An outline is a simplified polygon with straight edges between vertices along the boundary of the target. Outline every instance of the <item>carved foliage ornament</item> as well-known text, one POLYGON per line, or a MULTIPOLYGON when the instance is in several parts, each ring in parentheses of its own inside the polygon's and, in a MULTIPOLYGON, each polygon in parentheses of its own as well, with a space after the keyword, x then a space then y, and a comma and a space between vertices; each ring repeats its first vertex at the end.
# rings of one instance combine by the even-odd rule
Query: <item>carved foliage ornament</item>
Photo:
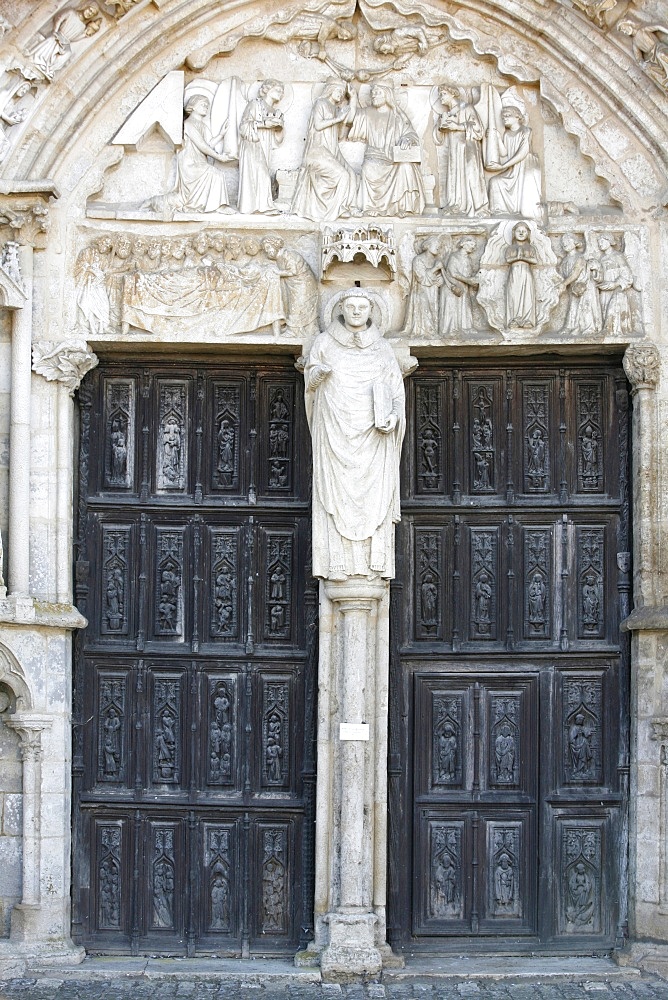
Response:
POLYGON ((81 339, 72 339, 59 342, 38 342, 33 345, 33 370, 48 381, 61 381, 68 389, 71 396, 77 388, 85 374, 98 364, 98 358, 90 349, 87 343, 81 339))
POLYGON ((625 353, 623 359, 624 370, 634 390, 645 389, 655 389, 659 380, 660 370, 660 354, 656 346, 650 343, 645 343, 630 346, 625 353))

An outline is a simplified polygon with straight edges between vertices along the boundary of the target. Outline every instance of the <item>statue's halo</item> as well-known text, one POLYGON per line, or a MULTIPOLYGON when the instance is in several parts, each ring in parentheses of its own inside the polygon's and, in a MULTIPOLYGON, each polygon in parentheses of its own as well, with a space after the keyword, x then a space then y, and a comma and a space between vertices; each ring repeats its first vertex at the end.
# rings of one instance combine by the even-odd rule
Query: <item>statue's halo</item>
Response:
POLYGON ((372 305, 371 316, 373 323, 384 333, 389 327, 389 313, 387 305, 381 296, 377 293, 365 288, 352 287, 336 293, 328 302, 325 307, 324 314, 325 326, 329 326, 341 313, 340 304, 343 299, 354 296, 367 298, 372 305))

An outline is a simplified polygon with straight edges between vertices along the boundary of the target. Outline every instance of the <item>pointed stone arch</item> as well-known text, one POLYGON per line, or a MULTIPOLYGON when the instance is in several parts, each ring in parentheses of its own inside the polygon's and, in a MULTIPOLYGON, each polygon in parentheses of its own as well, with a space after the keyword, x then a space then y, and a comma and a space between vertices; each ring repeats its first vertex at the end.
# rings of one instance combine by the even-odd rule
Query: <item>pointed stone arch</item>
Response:
POLYGON ((4 644, 0 641, 0 682, 10 688, 16 698, 18 711, 25 712, 31 711, 34 706, 34 697, 23 670, 15 654, 4 644))

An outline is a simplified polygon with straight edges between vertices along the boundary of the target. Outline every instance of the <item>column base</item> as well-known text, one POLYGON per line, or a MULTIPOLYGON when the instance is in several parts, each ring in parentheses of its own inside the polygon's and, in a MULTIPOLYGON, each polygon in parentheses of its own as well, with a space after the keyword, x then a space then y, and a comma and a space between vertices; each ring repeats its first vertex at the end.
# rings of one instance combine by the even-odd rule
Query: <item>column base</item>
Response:
POLYGON ((378 918, 372 913, 332 913, 328 915, 329 933, 329 942, 321 954, 320 963, 323 982, 336 983, 347 983, 377 979, 382 971, 383 959, 380 951, 375 945, 375 925, 378 918))
POLYGON ((11 938, 0 940, 0 979, 24 976, 29 969, 45 966, 75 966, 83 962, 86 954, 84 948, 76 945, 68 938, 63 938, 39 941, 34 938, 35 923, 33 919, 37 914, 26 912, 40 910, 39 906, 33 907, 20 904, 22 912, 16 920, 17 907, 12 911, 11 938))

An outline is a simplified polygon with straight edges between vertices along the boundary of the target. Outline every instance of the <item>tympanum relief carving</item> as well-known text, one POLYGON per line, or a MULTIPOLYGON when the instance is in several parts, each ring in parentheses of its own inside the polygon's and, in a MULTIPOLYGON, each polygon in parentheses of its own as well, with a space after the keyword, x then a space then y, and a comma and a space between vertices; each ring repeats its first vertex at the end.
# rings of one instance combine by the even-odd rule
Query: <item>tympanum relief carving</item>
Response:
MULTIPOLYGON (((265 14, 189 55, 184 68, 171 71, 139 104, 110 142, 125 146, 122 158, 105 176, 101 193, 88 203, 88 219, 104 220, 105 232, 78 243, 73 300, 80 336, 109 338, 142 332, 144 339, 163 337, 302 342, 306 354, 337 291, 353 284, 370 286, 386 280, 387 332, 396 343, 509 342, 540 340, 622 341, 643 336, 645 303, 637 276, 647 264, 646 234, 640 227, 614 226, 600 213, 614 213, 601 185, 601 206, 582 205, 549 187, 555 172, 545 128, 557 128, 561 118, 534 86, 511 79, 451 38, 445 25, 427 24, 361 1, 315 12, 265 14), (291 56, 287 63, 272 59, 279 44, 291 56)), ((581 156, 564 169, 590 170, 581 156)))

